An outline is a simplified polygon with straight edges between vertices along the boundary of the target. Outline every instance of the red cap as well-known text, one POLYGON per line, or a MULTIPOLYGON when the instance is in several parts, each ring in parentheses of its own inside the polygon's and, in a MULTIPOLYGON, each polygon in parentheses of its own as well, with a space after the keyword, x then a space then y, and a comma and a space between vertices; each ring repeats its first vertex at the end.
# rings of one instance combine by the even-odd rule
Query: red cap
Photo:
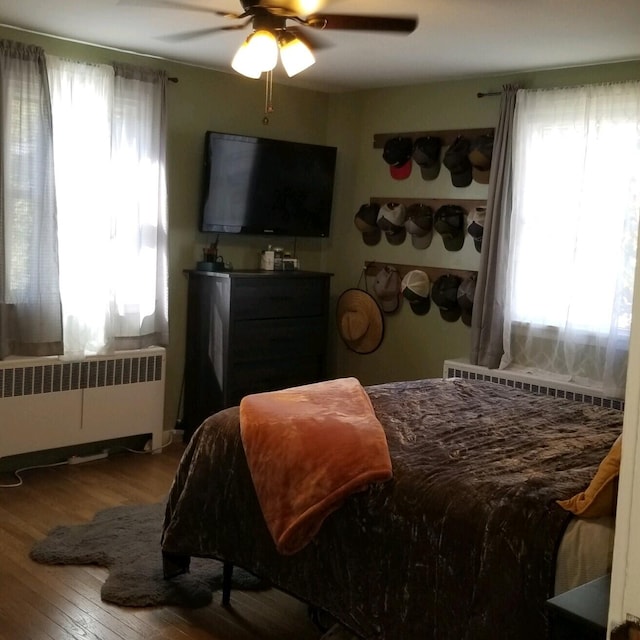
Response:
POLYGON ((411 174, 412 164, 412 159, 410 158, 403 164, 398 166, 390 165, 390 171, 391 177, 397 180, 402 180, 407 178, 411 174))

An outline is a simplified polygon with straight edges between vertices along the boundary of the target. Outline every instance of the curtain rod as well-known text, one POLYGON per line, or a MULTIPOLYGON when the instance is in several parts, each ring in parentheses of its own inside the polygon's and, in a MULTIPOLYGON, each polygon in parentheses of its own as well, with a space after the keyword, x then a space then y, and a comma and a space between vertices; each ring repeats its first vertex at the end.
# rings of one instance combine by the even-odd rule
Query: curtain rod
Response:
POLYGON ((477 94, 477 98, 481 98, 486 97, 501 95, 502 91, 498 91, 494 92, 478 92, 477 94))

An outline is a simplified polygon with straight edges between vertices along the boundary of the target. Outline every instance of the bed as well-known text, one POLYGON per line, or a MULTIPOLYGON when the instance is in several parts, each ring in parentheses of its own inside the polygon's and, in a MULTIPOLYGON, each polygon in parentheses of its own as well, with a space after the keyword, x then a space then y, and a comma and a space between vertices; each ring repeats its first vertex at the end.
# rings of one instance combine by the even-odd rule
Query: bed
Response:
MULTIPOLYGON (((351 495, 326 519, 308 544, 293 554, 278 553, 261 511, 240 436, 238 407, 226 409, 208 418, 193 435, 179 466, 168 499, 162 542, 166 576, 188 569, 189 557, 212 557, 245 569, 270 581, 273 585, 325 611, 362 638, 391 640, 512 638, 538 640, 549 635, 545 603, 555 590, 557 556, 570 523, 582 522, 555 502, 583 492, 622 431, 622 411, 539 395, 488 382, 458 379, 430 379, 368 386, 366 392, 385 433, 394 476, 351 495)), ((608 553, 601 545, 607 534, 596 545, 599 555, 608 553)), ((606 530, 606 517, 598 520, 606 530)), ((563 576, 564 583, 576 578, 563 576)))

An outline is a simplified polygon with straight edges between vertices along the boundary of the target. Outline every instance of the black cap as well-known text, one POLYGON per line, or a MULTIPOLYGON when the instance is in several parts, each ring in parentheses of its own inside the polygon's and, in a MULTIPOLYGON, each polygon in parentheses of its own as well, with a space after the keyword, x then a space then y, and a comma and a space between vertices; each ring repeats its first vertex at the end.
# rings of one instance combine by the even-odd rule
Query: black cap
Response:
POLYGON ((434 226, 437 232, 441 234, 445 248, 449 251, 459 251, 464 244, 465 236, 465 218, 466 210, 460 206, 456 205, 443 205, 436 211, 434 222, 434 226))
POLYGON ((472 181, 472 165, 468 157, 470 149, 470 143, 468 139, 462 136, 458 136, 445 153, 442 163, 450 170, 452 184, 457 187, 465 187, 470 185, 472 181))
POLYGON ((401 180, 406 179, 411 173, 412 162, 411 161, 413 149, 413 142, 411 138, 398 136, 390 139, 385 143, 383 151, 383 158, 389 166, 390 174, 394 179, 401 180))
POLYGON ((458 302, 458 289, 462 281, 461 277, 451 274, 447 274, 439 277, 432 286, 431 293, 431 297, 433 301, 439 308, 441 317, 448 322, 456 322, 460 317, 462 312, 458 302))
POLYGON ((383 231, 388 242, 392 245, 398 245, 403 243, 406 237, 406 229, 404 225, 406 216, 406 209, 404 205, 399 203, 389 202, 380 207, 377 220, 378 227, 383 231))
POLYGON ((401 285, 401 290, 404 298, 408 301, 413 312, 417 315, 423 315, 427 314, 430 308, 430 281, 428 275, 423 270, 415 269, 407 273, 402 280, 401 285))
POLYGON ((439 175, 440 169, 440 156, 442 144, 442 140, 438 137, 430 136, 424 136, 416 139, 413 152, 413 159, 420 168, 422 178, 425 180, 434 180, 439 175))
POLYGON ((406 208, 405 228, 411 236, 413 246, 418 249, 425 249, 429 247, 432 241, 433 233, 433 209, 429 206, 422 203, 415 203, 406 208))
POLYGON ((377 221, 380 205, 376 203, 362 204, 354 218, 354 223, 358 230, 362 233, 362 237, 365 244, 372 246, 378 244, 381 238, 381 231, 377 224, 377 221))
POLYGON ((383 158, 387 164, 394 166, 400 166, 404 164, 412 157, 413 147, 413 143, 411 138, 398 136, 387 140, 384 146, 383 153, 383 158))

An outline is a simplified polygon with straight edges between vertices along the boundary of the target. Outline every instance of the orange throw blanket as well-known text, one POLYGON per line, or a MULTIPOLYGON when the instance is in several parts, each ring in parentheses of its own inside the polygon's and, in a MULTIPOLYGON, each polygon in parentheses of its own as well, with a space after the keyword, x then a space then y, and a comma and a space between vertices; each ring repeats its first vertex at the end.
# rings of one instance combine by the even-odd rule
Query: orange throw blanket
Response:
POLYGON ((393 476, 385 433, 375 414, 369 397, 356 378, 344 378, 287 389, 245 396, 240 403, 240 431, 248 465, 266 523, 280 553, 292 554, 303 548, 319 530, 325 518, 339 507, 351 493, 365 489, 370 483, 385 481, 393 476))

